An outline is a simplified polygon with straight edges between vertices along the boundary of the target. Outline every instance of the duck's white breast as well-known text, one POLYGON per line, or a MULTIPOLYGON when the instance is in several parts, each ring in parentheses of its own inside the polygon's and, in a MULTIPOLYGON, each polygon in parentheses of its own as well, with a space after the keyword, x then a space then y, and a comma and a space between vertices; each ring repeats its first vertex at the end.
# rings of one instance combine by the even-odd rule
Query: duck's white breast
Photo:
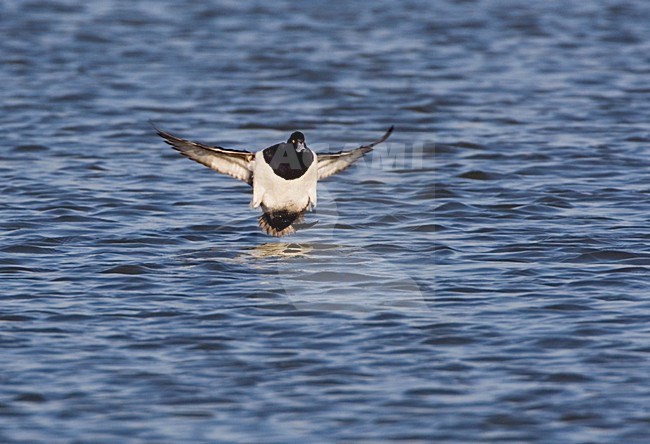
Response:
POLYGON ((253 174, 253 199, 250 205, 255 208, 261 205, 267 209, 283 209, 293 211, 302 211, 316 206, 316 197, 318 173, 317 158, 314 153, 314 160, 305 173, 297 179, 287 180, 276 175, 273 170, 264 160, 263 151, 256 152, 253 174))

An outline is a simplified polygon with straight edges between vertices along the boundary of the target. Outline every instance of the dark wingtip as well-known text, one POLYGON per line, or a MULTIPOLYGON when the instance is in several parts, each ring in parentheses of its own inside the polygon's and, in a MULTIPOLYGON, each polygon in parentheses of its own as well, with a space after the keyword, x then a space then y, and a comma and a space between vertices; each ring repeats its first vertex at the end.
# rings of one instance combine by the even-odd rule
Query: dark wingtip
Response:
POLYGON ((155 131, 158 136, 164 139, 164 141, 175 149, 177 149, 178 148, 173 145, 171 138, 172 139, 176 137, 158 128, 152 120, 149 120, 149 124, 153 127, 155 131))
POLYGON ((182 152, 172 141, 175 137, 172 135, 158 128, 155 123, 151 120, 148 120, 149 124, 153 127, 157 135, 162 138, 165 143, 169 145, 174 149, 178 151, 182 152))
POLYGON ((394 129, 394 125, 391 125, 385 133, 377 143, 376 141, 376 144, 381 143, 387 140, 392 133, 394 129))
POLYGON ((155 131, 158 136, 165 138, 165 132, 158 128, 151 118, 148 122, 152 127, 155 131))

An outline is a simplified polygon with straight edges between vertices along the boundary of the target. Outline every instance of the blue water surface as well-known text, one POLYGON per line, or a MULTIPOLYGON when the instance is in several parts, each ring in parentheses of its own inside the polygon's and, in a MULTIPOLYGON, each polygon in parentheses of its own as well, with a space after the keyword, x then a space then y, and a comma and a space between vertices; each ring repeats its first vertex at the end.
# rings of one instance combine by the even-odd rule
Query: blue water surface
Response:
POLYGON ((526 2, 510 0, 326 2, 67 1, 18 0, 0 3, 0 280, 0 442, 452 442, 647 443, 650 430, 650 4, 643 0, 618 0, 526 2), (291 130, 302 130, 317 151, 341 150, 374 140, 394 123, 394 135, 362 163, 319 185, 319 207, 305 221, 317 225, 280 240, 260 233, 248 186, 180 157, 157 137, 148 121, 182 136, 237 149, 257 150, 286 139, 291 130))

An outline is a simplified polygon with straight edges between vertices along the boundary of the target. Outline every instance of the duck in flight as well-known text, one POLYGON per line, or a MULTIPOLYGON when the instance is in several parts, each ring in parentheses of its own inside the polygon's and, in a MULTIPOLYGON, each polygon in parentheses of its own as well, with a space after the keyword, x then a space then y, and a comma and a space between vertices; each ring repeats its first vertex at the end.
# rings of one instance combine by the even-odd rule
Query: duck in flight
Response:
POLYGON ((393 130, 392 125, 379 140, 352 150, 333 153, 316 153, 307 147, 305 137, 300 131, 293 132, 287 140, 256 152, 228 149, 216 146, 211 146, 177 137, 154 126, 158 135, 181 154, 220 173, 229 175, 252 186, 253 192, 251 207, 256 208, 261 207, 263 212, 259 219, 259 225, 268 235, 283 236, 295 232, 295 224, 301 222, 305 212, 315 208, 317 203, 317 181, 328 177, 342 171, 389 137, 393 130))

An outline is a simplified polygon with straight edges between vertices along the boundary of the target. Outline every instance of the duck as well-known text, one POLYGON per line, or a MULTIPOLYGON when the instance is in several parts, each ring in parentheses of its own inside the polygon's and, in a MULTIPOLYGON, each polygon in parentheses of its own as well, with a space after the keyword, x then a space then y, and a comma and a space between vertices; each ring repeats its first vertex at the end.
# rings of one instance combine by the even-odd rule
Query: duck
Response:
POLYGON ((307 146, 305 135, 300 131, 293 131, 287 140, 257 151, 239 150, 209 145, 179 137, 158 128, 152 123, 156 132, 166 143, 186 157, 219 173, 227 175, 244 182, 252 187, 252 198, 250 204, 251 208, 261 208, 262 214, 258 219, 258 224, 262 231, 269 235, 279 237, 295 233, 297 225, 303 222, 305 213, 317 207, 317 183, 348 168, 377 145, 386 141, 393 131, 393 125, 379 139, 351 150, 328 153, 316 153, 307 146))

